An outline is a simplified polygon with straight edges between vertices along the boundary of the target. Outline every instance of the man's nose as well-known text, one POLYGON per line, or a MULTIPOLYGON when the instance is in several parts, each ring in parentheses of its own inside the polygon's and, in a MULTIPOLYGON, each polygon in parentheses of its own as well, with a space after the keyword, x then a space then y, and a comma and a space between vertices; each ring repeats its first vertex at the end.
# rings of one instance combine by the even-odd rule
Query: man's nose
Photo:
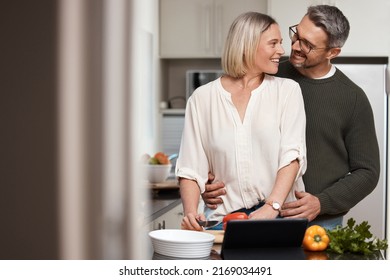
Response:
POLYGON ((291 48, 295 50, 301 51, 299 40, 295 40, 295 42, 291 41, 291 48))

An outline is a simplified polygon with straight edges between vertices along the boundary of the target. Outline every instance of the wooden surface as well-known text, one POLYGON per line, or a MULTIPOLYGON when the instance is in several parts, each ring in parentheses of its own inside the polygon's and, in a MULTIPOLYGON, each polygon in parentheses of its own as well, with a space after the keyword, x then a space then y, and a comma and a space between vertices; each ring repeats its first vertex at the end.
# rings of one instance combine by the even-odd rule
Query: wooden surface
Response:
POLYGON ((224 231, 222 230, 206 230, 205 232, 212 234, 215 236, 214 244, 222 244, 224 235, 224 231))

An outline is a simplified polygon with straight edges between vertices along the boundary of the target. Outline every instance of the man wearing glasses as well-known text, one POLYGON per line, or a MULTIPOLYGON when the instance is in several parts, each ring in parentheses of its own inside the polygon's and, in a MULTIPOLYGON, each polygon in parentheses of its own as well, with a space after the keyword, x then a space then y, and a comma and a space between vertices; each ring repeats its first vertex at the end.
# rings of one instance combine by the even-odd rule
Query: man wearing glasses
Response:
MULTIPOLYGON (((373 191, 379 178, 380 168, 379 149, 377 141, 372 110, 369 101, 362 89, 355 84, 331 63, 332 59, 339 55, 344 44, 349 34, 349 22, 343 14, 337 7, 325 5, 309 6, 307 13, 298 24, 290 27, 291 51, 289 62, 279 64, 278 76, 290 78, 296 81, 300 84, 305 104, 307 122, 306 135, 308 168, 303 178, 305 184, 306 192, 296 193, 297 201, 283 204, 280 215, 284 217, 299 218, 308 218, 312 224, 318 224, 330 229, 342 224, 343 216, 355 205, 373 191)), ((223 183, 214 182, 206 186, 206 191, 203 195, 206 204, 210 207, 215 207, 224 201, 220 198, 226 191, 223 187, 223 183)))

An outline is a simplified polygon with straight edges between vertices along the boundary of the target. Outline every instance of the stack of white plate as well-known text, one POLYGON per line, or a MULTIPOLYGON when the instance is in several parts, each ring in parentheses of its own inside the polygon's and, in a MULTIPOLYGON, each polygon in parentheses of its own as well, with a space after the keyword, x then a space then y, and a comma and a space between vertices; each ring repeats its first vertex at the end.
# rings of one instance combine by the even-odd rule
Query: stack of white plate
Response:
POLYGON ((155 252, 154 253, 152 257, 152 260, 194 260, 192 259, 201 260, 206 260, 210 259, 210 255, 208 255, 204 257, 188 258, 175 257, 163 255, 159 254, 155 252))
POLYGON ((151 238, 153 246, 155 252, 162 255, 178 258, 204 258, 209 256, 215 239, 214 235, 208 233, 188 230, 182 230, 167 229, 163 230, 157 230, 149 232, 149 235, 151 238))

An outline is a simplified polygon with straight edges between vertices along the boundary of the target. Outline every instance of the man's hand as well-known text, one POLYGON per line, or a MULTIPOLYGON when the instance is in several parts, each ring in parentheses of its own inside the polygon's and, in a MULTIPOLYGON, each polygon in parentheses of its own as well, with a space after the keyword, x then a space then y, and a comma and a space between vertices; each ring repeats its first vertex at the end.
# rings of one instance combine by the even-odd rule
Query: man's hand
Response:
POLYGON ((320 202, 318 198, 306 192, 295 192, 295 195, 298 200, 296 201, 284 203, 280 212, 280 216, 287 218, 308 218, 309 222, 315 219, 319 215, 320 211, 320 202))
POLYGON ((216 209, 218 205, 223 203, 223 201, 220 197, 221 195, 225 195, 226 193, 223 182, 217 182, 211 183, 214 179, 214 175, 210 173, 209 173, 207 185, 206 183, 205 187, 205 191, 202 195, 202 197, 207 207, 211 209, 216 209))

